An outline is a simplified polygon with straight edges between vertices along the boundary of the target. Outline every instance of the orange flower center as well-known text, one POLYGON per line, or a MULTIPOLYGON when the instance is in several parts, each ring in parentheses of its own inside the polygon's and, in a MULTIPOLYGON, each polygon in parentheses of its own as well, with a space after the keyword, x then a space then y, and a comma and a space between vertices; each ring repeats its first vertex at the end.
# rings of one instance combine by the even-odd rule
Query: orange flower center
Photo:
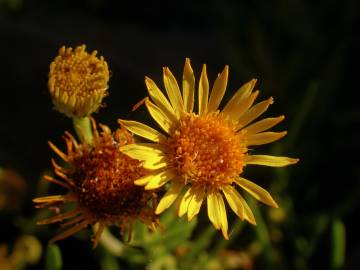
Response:
POLYGON ((139 214, 146 205, 151 196, 149 192, 144 191, 142 187, 134 185, 134 180, 145 175, 147 171, 141 167, 140 162, 129 157, 123 154, 119 151, 120 143, 114 140, 111 134, 103 134, 94 144, 92 147, 84 147, 70 162, 73 169, 71 176, 76 186, 76 193, 78 196, 80 204, 90 210, 97 218, 101 218, 115 216, 133 216, 139 214))
POLYGON ((224 185, 231 183, 233 178, 237 176, 242 172, 244 164, 244 157, 247 151, 242 134, 236 134, 234 125, 229 121, 225 119, 217 113, 211 113, 203 116, 197 116, 193 115, 187 116, 180 120, 180 124, 168 141, 167 146, 169 150, 170 159, 172 164, 187 181, 191 181, 192 185, 199 186, 209 189, 218 188, 224 185))

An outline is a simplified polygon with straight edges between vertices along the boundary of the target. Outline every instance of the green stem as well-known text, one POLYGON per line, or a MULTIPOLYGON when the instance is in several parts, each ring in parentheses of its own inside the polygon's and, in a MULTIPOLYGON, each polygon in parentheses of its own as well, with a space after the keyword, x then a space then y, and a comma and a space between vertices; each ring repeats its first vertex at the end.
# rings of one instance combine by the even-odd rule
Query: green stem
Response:
POLYGON ((79 138, 84 138, 87 143, 90 143, 93 137, 92 129, 91 126, 91 122, 89 117, 85 117, 81 118, 74 117, 73 120, 73 125, 76 133, 79 138))
POLYGON ((100 239, 100 243, 113 255, 119 257, 123 254, 124 250, 124 244, 117 239, 107 228, 105 228, 100 239))
POLYGON ((339 219, 335 219, 333 222, 332 227, 332 247, 331 254, 332 252, 331 261, 331 269, 337 270, 343 268, 345 259, 346 235, 346 230, 343 222, 339 219))

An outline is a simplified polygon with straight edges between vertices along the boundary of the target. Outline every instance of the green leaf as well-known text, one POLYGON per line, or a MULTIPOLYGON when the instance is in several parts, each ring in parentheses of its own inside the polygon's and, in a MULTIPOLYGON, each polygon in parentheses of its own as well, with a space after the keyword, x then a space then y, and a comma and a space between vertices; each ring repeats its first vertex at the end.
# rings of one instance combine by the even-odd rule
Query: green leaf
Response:
POLYGON ((197 260, 201 253, 203 253, 210 244, 212 240, 212 236, 216 233, 216 231, 211 224, 200 234, 200 236, 195 239, 192 244, 191 247, 186 255, 179 261, 180 265, 180 269, 190 269, 192 265, 193 265, 195 260, 197 260))
POLYGON ((48 270, 58 270, 62 269, 62 259, 61 252, 59 248, 56 244, 49 244, 47 248, 46 254, 45 269, 48 270))
POLYGON ((340 219, 336 219, 333 221, 332 228, 332 248, 331 265, 331 269, 340 269, 342 268, 344 264, 346 239, 346 231, 345 227, 343 223, 340 219))
POLYGON ((170 223, 171 226, 166 227, 162 233, 161 231, 153 234, 146 244, 151 250, 154 245, 158 245, 164 247, 169 253, 180 245, 182 245, 186 243, 190 237, 194 228, 197 223, 195 218, 190 222, 184 220, 175 216, 174 217, 174 221, 170 223))
POLYGON ((116 257, 111 254, 105 250, 104 250, 101 255, 100 260, 101 269, 104 270, 119 270, 122 268, 120 268, 117 260, 116 257))

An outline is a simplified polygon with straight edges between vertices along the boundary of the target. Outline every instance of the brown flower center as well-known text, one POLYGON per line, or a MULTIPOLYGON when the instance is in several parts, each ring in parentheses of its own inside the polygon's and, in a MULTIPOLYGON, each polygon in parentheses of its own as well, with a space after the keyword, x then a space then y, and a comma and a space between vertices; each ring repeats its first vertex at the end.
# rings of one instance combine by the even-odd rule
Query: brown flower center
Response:
POLYGON ((141 167, 140 162, 129 157, 123 154, 119 151, 120 144, 114 140, 111 134, 103 134, 91 148, 87 147, 70 161, 73 169, 71 176, 76 186, 76 192, 79 198, 79 202, 99 218, 115 216, 130 216, 137 215, 146 205, 150 197, 150 193, 144 191, 142 187, 134 185, 134 180, 145 175, 147 171, 141 167))
POLYGON ((197 185, 208 189, 217 188, 232 182, 232 179, 241 173, 244 165, 244 156, 247 151, 247 149, 242 138, 242 134, 236 134, 234 125, 222 117, 217 113, 213 113, 202 116, 197 116, 193 115, 184 117, 180 122, 180 124, 168 141, 167 146, 172 164, 187 181, 191 181, 192 185, 197 185))

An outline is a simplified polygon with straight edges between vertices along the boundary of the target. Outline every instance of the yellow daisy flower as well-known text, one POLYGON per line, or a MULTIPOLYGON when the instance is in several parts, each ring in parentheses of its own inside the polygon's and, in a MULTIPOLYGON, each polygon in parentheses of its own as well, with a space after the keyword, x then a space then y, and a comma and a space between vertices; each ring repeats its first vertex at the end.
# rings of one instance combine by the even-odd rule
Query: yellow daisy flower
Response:
POLYGON ((180 201, 178 213, 180 217, 186 214, 189 221, 198 214, 202 204, 206 199, 208 216, 215 228, 222 231, 223 236, 228 240, 228 224, 224 198, 232 210, 243 220, 256 224, 253 214, 247 203, 235 187, 238 186, 260 201, 270 206, 277 207, 276 203, 267 191, 254 183, 240 176, 245 166, 251 164, 280 167, 296 163, 298 159, 265 155, 251 155, 248 150, 250 146, 260 145, 270 143, 285 136, 286 132, 272 132, 266 131, 284 119, 284 116, 264 119, 253 123, 273 102, 273 97, 253 105, 259 91, 253 91, 256 81, 252 80, 241 87, 223 108, 219 111, 219 106, 226 90, 228 75, 227 65, 215 81, 209 98, 209 84, 206 72, 206 64, 203 67, 198 87, 198 113, 194 112, 195 77, 189 59, 186 58, 182 81, 182 94, 174 76, 166 66, 163 70, 163 79, 168 99, 150 78, 146 77, 145 81, 151 100, 147 97, 145 104, 150 114, 166 134, 160 132, 142 123, 131 121, 120 120, 129 131, 151 141, 151 143, 143 143, 129 144, 121 147, 121 151, 132 158, 143 160, 145 168, 153 170, 150 174, 136 180, 135 184, 145 186, 146 190, 156 189, 171 181, 170 187, 157 206, 156 213, 159 214, 169 207, 181 194, 183 189, 187 189, 180 201))
POLYGON ((64 137, 67 148, 66 154, 49 141, 50 146, 59 157, 65 162, 67 166, 60 166, 52 159, 55 173, 57 177, 45 176, 44 179, 68 190, 67 194, 41 197, 33 199, 37 208, 46 208, 55 211, 56 215, 38 222, 39 226, 58 222, 62 222, 63 231, 49 241, 53 242, 66 238, 90 225, 98 224, 94 239, 94 247, 96 246, 105 227, 113 224, 118 225, 122 232, 127 230, 130 238, 132 225, 137 219, 153 230, 159 223, 157 215, 154 213, 156 204, 156 194, 152 191, 146 191, 141 187, 134 185, 134 180, 147 174, 148 170, 143 167, 140 161, 130 158, 119 151, 120 146, 130 143, 134 143, 133 138, 126 130, 122 128, 113 133, 107 126, 101 125, 101 133, 97 128, 95 122, 92 118, 92 126, 94 137, 91 143, 87 143, 83 137, 79 144, 70 133, 66 132, 64 137), (75 208, 63 213, 64 205, 71 202, 75 203, 75 208))

